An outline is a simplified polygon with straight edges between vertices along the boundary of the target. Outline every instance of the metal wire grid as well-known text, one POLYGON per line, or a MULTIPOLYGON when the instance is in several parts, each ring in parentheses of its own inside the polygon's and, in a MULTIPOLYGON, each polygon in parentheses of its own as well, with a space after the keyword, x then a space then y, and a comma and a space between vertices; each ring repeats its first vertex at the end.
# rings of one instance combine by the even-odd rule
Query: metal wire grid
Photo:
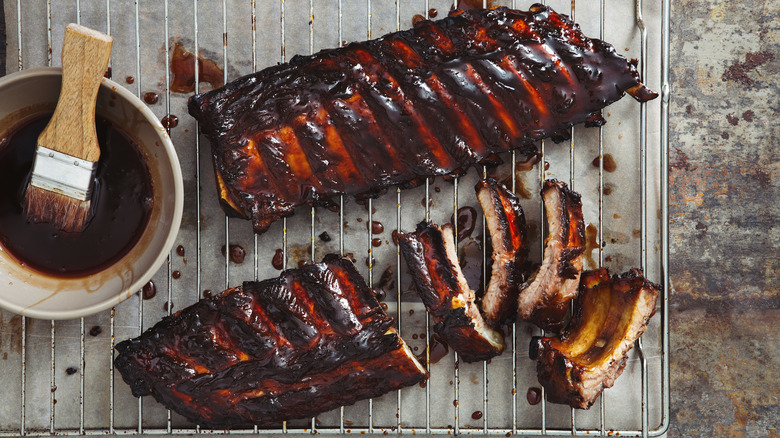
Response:
MULTIPOLYGON (((607 430, 605 396, 600 397, 600 427, 596 429, 577 428, 576 411, 571 409, 571 429, 548 428, 546 401, 542 396, 541 427, 534 429, 519 428, 517 421, 518 368, 517 363, 517 324, 512 324, 512 428, 489 428, 488 387, 489 362, 482 363, 483 427, 461 427, 459 401, 459 358, 454 354, 454 401, 453 426, 445 428, 431 427, 431 384, 425 387, 426 424, 414 427, 402 426, 402 397, 399 389, 396 409, 397 425, 393 427, 374 427, 373 401, 369 400, 369 411, 365 427, 345 426, 344 408, 339 409, 339 427, 321 428, 312 417, 310 428, 289 428, 286 422, 279 428, 257 428, 229 431, 236 434, 259 433, 408 433, 449 434, 592 435, 656 436, 665 433, 669 423, 668 332, 668 195, 667 154, 669 85, 668 80, 668 58, 669 0, 662 2, 661 44, 660 181, 661 233, 660 270, 663 288, 659 315, 661 319, 661 424, 655 429, 649 429, 647 361, 641 339, 635 347, 641 363, 641 430, 607 430)), ((0 430, 0 436, 66 435, 226 433, 199 428, 172 428, 171 412, 167 411, 167 427, 144 428, 143 402, 138 400, 138 422, 136 428, 115 428, 114 381, 113 362, 109 360, 109 387, 108 426, 100 429, 85 429, 84 413, 85 389, 85 318, 79 320, 80 339, 79 396, 79 428, 64 429, 55 427, 56 384, 55 373, 55 321, 50 321, 51 363, 48 431, 26 429, 27 347, 27 319, 21 316, 21 387, 20 426, 18 430, 0 430)), ((646 104, 641 104, 639 121, 641 238, 640 243, 640 268, 647 268, 647 117, 646 104)), ((198 184, 195 209, 198 218, 196 232, 197 300, 201 289, 202 240, 201 213, 201 167, 198 163, 195 170, 198 184)), ((598 242, 603 242, 604 167, 603 128, 599 128, 598 242)), ((641 36, 640 68, 642 77, 647 78, 647 30, 642 14, 642 0, 635 0, 635 21, 641 36)), ((137 95, 141 98, 141 39, 139 33, 140 1, 133 1, 136 39, 135 79, 137 83, 137 95)), ((252 72, 257 70, 257 0, 249 0, 251 11, 252 72)), ((396 248, 396 318, 400 335, 402 324, 400 250, 396 248)), ((222 0, 224 82, 228 81, 227 0, 222 0)), ((18 69, 25 68, 22 53, 22 0, 16 0, 18 69)), ((374 271, 372 226, 367 226, 368 282, 373 285, 374 271)), ((286 62, 285 39, 285 0, 280 0, 280 62, 286 62)), ((52 65, 52 0, 46 0, 48 54, 47 65, 52 65)), ((342 196, 339 200, 339 252, 344 255, 344 200, 342 196)), ((193 38, 196 54, 199 48, 198 0, 193 0, 193 38)), ((309 0, 309 52, 314 53, 314 0, 309 0)), ((570 142, 569 185, 575 190, 574 128, 570 142)), ((426 313, 425 323, 426 351, 425 369, 431 370, 430 345, 430 319, 426 313)), ((311 261, 315 261, 316 235, 316 209, 311 207, 311 261)), ((169 52, 168 0, 164 0, 165 59, 170 59, 169 52)), ((288 226, 285 217, 281 241, 285 269, 288 257, 288 226)), ((115 323, 117 309, 110 310, 110 358, 115 344, 115 323)), ((165 69, 166 114, 171 114, 170 71, 165 69)), ((258 278, 261 248, 256 234, 254 240, 254 275, 258 278)), ((401 231, 402 208, 401 190, 396 189, 396 226, 401 231)), ((429 221, 431 214, 430 189, 431 181, 425 181, 425 218, 429 221)), ((170 255, 166 267, 168 303, 172 302, 172 271, 170 255)), ((452 213, 457 218, 459 194, 458 178, 453 181, 452 213)), ((366 38, 370 39, 372 13, 371 0, 366 0, 366 38)), ((139 299, 137 307, 139 334, 144 330, 144 300, 139 299)), ((338 40, 343 42, 342 27, 343 13, 342 0, 338 0, 338 40)), ((401 0, 395 0, 395 29, 401 30, 401 0)), ((605 0, 600 0, 600 39, 604 38, 605 0)), ((111 0, 106 0, 106 33, 111 33, 111 0)), ((516 155, 511 153, 512 190, 516 189, 516 155)), ((225 217, 225 248, 230 246, 230 221, 225 217)), ((225 257, 225 288, 229 288, 230 268, 229 257, 225 257)), ((373 201, 368 200, 367 223, 371 225, 373 218, 373 201)), ((76 22, 81 22, 81 0, 75 0, 76 22)), ((195 157, 201 157, 199 137, 195 136, 195 157)), ((539 164, 539 185, 544 181, 544 165, 539 164)), ((199 91, 198 68, 195 64, 195 92, 199 91)), ((483 286, 486 277, 485 266, 487 255, 483 249, 483 286)), ((604 264, 604 254, 599 246, 598 266, 604 264)), ((576 19, 576 3, 572 0, 570 15, 576 19)), ((483 248, 486 238, 484 218, 482 224, 483 248)), ((539 146, 543 157, 545 152, 545 142, 541 141, 539 146)), ((425 0, 425 18, 428 18, 429 3, 425 0)), ((544 215, 541 209, 540 226, 544 226, 544 215)), ((172 313, 172 306, 166 306, 168 315, 172 313)), ((543 241, 539 249, 543 256, 544 246, 543 241)), ((518 7, 517 0, 513 0, 511 6, 518 7)))

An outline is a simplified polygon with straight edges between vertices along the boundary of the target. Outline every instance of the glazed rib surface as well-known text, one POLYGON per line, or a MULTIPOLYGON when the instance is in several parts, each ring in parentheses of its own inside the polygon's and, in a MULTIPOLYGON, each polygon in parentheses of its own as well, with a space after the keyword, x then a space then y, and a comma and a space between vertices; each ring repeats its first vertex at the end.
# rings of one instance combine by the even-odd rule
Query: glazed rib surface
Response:
POLYGON ((306 417, 420 382, 426 378, 426 372, 393 328, 393 320, 387 316, 351 262, 330 254, 322 262, 283 272, 280 277, 259 282, 247 282, 212 298, 203 300, 163 320, 138 337, 118 344, 115 365, 135 396, 151 395, 159 402, 200 425, 216 428, 264 424, 306 417))
POLYGON ((525 216, 517 196, 502 184, 491 178, 480 180, 476 186, 477 197, 481 205, 491 239, 493 251, 492 256, 492 270, 490 280, 482 299, 482 310, 487 324, 495 328, 500 324, 514 321, 516 314, 518 291, 523 282, 529 248, 525 216))
POLYGON ((252 220, 256 232, 264 232, 274 220, 291 215, 296 205, 329 205, 332 198, 342 194, 373 198, 391 185, 414 186, 430 176, 462 173, 473 165, 513 148, 535 149, 531 142, 563 131, 577 123, 601 124, 599 110, 628 93, 642 101, 656 96, 641 84, 635 65, 616 53, 610 44, 586 37, 568 17, 536 4, 527 12, 502 7, 458 12, 437 22, 423 21, 410 30, 390 34, 375 40, 354 43, 308 56, 295 56, 291 61, 239 79, 219 89, 193 97, 188 111, 201 122, 202 132, 210 139, 219 194, 224 209, 230 214, 252 220))
POLYGON ((641 270, 633 269, 623 274, 611 276, 605 267, 582 273, 579 295, 575 301, 574 314, 569 324, 559 337, 533 337, 530 348, 530 357, 537 360, 537 377, 546 390, 547 399, 552 402, 567 404, 576 408, 589 409, 604 389, 611 387, 623 371, 634 343, 644 332, 648 322, 655 312, 657 298, 660 292, 659 286, 645 279, 641 270))
POLYGON ((429 222, 421 222, 414 233, 398 234, 399 245, 411 273, 415 287, 425 306, 434 319, 434 331, 455 350, 464 361, 471 362, 489 359, 500 354, 504 349, 503 335, 487 325, 479 312, 474 291, 469 287, 458 263, 455 239, 452 226, 448 223, 440 227, 429 222))
POLYGON ((544 258, 541 265, 520 288, 517 310, 520 318, 533 323, 545 330, 557 332, 562 328, 571 302, 577 295, 583 263, 583 255, 585 248, 584 223, 581 198, 579 194, 569 189, 565 183, 555 180, 545 180, 541 194, 545 207, 548 235, 545 240, 544 258))

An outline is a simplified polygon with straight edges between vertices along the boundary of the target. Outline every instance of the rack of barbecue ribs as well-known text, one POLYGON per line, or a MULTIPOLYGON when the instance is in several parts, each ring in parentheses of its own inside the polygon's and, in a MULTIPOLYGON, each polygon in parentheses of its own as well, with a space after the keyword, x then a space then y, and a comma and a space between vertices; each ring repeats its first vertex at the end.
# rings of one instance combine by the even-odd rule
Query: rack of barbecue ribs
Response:
POLYGON ((418 383, 426 379, 427 373, 394 329, 393 320, 385 314, 371 291, 350 261, 334 255, 327 255, 322 262, 283 272, 280 277, 259 282, 249 282, 209 299, 205 299, 164 319, 138 337, 117 344, 115 364, 134 396, 152 395, 158 402, 205 427, 222 428, 266 424, 298 418, 303 418, 418 383))
POLYGON ((572 299, 576 297, 583 264, 583 255, 585 248, 584 224, 581 198, 579 194, 570 190, 565 183, 555 180, 545 180, 541 193, 545 208, 548 233, 542 263, 525 284, 521 286, 517 303, 518 316, 523 320, 529 321, 546 330, 557 332, 563 327, 572 299))
POLYGON ((523 283, 529 249, 525 217, 517 196, 500 183, 491 178, 485 178, 477 183, 475 189, 485 218, 493 249, 491 275, 489 283, 482 298, 482 311, 487 324, 493 327, 516 320, 518 287, 523 283))
POLYGON ((435 323, 434 330, 444 341, 458 353, 460 358, 467 362, 486 360, 501 354, 505 346, 502 334, 486 324, 477 306, 475 292, 469 287, 458 262, 455 235, 451 223, 440 226, 425 221, 418 224, 416 232, 398 235, 398 243, 411 273, 414 285, 427 310, 432 316, 435 323))
POLYGON ((412 187, 436 175, 461 175, 475 163, 496 162, 496 154, 514 149, 535 150, 534 141, 550 136, 557 139, 575 124, 602 125, 601 109, 628 94, 642 103, 658 95, 641 84, 635 62, 621 57, 609 43, 586 37, 570 18, 542 5, 533 5, 528 12, 499 7, 456 12, 438 21, 421 21, 410 30, 392 33, 371 41, 353 43, 307 56, 296 56, 290 61, 238 79, 221 88, 194 96, 187 106, 210 141, 220 202, 228 215, 252 220, 255 232, 262 233, 276 220, 293 214, 295 207, 305 204, 331 206, 339 195, 355 195, 359 200, 378 196, 390 186, 412 187))
POLYGON ((660 287, 645 279, 641 270, 633 269, 626 273, 610 277, 606 267, 582 273, 579 297, 575 301, 574 316, 565 330, 557 337, 533 337, 530 348, 530 357, 537 360, 537 375, 546 392, 547 398, 550 402, 566 404, 576 408, 589 409, 604 389, 612 386, 625 367, 629 352, 638 338, 644 333, 649 320, 655 312, 660 287))

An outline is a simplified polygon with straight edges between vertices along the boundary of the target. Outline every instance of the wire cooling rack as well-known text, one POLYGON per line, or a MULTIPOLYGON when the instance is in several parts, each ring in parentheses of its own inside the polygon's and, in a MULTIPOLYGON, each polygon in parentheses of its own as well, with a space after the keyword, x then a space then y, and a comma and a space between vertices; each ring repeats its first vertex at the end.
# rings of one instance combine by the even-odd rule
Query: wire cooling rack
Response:
MULTIPOLYGON (((284 266, 318 259, 328 252, 352 253, 369 282, 387 294, 384 302, 406 341, 421 354, 429 347, 431 324, 422 304, 409 291, 410 280, 390 235, 393 230, 411 230, 422 218, 443 224, 463 206, 478 206, 472 187, 486 169, 476 169, 451 182, 431 179, 416 189, 391 192, 363 206, 342 198, 337 213, 320 208, 299 208, 294 217, 277 222, 265 235, 254 235, 248 222, 226 218, 218 208, 208 147, 198 135, 198 124, 186 114, 187 93, 172 93, 169 63, 175 43, 222 66, 224 82, 288 59, 290 55, 308 53, 410 27, 414 16, 444 16, 453 5, 451 0, 272 0, 20 0, 4 2, 8 36, 9 70, 58 64, 64 25, 74 21, 112 34, 115 40, 111 66, 113 77, 139 96, 156 92, 160 101, 149 106, 158 116, 177 115, 180 123, 171 132, 185 175, 185 214, 176 249, 154 278, 157 296, 144 300, 138 294, 110 311, 73 321, 39 321, 0 311, 0 436, 224 433, 200 428, 148 399, 135 399, 113 368, 114 344, 143 332, 165 315, 194 303, 208 291, 215 293, 244 280, 277 276, 271 260, 279 252, 284 266), (235 244, 248 255, 242 263, 221 254, 235 244)), ((522 199, 538 261, 543 254, 544 216, 538 191, 544 178, 560 178, 583 195, 585 219, 595 230, 587 264, 591 267, 606 266, 616 273, 637 265, 663 287, 658 313, 631 355, 624 373, 588 412, 541 401, 537 406, 526 401, 526 390, 539 386, 527 350, 531 335, 541 333, 526 323, 513 324, 506 335, 512 350, 489 362, 464 364, 451 352, 435 364, 424 354, 431 378, 424 386, 409 388, 308 419, 230 432, 234 433, 293 434, 328 433, 655 436, 665 433, 669 423, 668 333, 667 134, 669 2, 548 0, 550 6, 575 18, 587 35, 606 39, 628 57, 638 58, 644 83, 661 93, 661 98, 642 105, 625 98, 604 110, 608 124, 599 129, 572 128, 572 139, 562 144, 540 141, 541 161, 535 165, 511 152, 493 173, 507 180, 522 199)), ((475 232, 458 245, 464 270, 474 283, 484 280, 485 226, 480 215, 475 232)), ((531 2, 506 0, 489 3, 527 9, 531 2)), ((208 87, 196 78, 196 93, 208 87)))

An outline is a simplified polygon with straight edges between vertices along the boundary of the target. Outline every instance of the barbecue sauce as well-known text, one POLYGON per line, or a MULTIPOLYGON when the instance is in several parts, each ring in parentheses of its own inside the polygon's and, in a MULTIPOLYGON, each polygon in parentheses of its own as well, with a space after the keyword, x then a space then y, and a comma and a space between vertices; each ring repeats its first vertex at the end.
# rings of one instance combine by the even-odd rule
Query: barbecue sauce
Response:
POLYGON ((81 233, 67 233, 59 231, 50 223, 30 223, 22 211, 21 203, 33 162, 38 136, 52 116, 48 113, 37 115, 19 124, 0 143, 0 244, 5 251, 23 265, 46 275, 63 278, 74 278, 90 275, 108 268, 128 253, 138 240, 149 222, 153 201, 152 185, 149 171, 139 150, 129 137, 105 119, 96 118, 97 136, 102 151, 94 183, 92 203, 94 214, 87 228, 81 233))

